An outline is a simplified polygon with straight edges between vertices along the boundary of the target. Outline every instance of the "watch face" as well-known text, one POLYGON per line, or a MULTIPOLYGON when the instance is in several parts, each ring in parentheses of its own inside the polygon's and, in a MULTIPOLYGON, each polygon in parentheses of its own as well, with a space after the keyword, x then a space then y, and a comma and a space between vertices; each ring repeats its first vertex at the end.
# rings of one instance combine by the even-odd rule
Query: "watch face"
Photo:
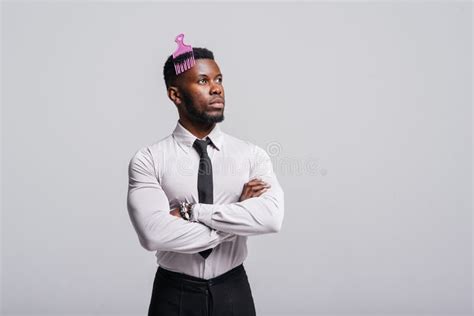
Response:
POLYGON ((190 207, 189 209, 190 204, 186 202, 180 202, 179 208, 179 212, 182 218, 189 221, 190 219, 190 207))

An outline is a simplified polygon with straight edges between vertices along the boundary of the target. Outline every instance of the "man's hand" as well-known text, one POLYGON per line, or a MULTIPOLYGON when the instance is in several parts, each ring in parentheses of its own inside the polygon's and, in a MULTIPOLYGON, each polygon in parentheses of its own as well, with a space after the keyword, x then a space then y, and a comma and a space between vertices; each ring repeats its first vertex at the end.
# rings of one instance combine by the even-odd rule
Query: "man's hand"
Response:
POLYGON ((253 197, 258 197, 269 189, 272 186, 259 179, 253 179, 248 182, 244 185, 242 193, 239 199, 239 203, 240 202, 253 197))
MULTIPOLYGON (((271 186, 262 180, 258 179, 253 179, 248 182, 244 185, 243 190, 239 199, 239 203, 240 202, 253 197, 258 197, 269 189, 271 186)), ((170 211, 170 215, 180 218, 182 218, 179 212, 179 208, 175 208, 170 211)))

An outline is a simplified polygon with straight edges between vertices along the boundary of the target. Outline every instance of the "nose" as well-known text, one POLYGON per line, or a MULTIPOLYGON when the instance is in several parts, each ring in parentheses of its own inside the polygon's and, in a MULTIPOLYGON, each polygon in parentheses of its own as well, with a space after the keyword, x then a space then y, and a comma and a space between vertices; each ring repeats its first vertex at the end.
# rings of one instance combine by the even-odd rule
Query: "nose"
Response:
POLYGON ((210 94, 211 92, 211 95, 215 94, 222 95, 222 91, 223 89, 221 85, 216 83, 213 83, 211 87, 210 94))

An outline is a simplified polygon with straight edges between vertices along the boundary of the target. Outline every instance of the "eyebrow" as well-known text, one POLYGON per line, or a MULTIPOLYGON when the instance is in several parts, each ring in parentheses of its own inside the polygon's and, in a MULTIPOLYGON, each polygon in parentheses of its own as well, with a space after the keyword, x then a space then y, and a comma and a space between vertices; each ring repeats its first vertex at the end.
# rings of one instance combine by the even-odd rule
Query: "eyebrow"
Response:
MULTIPOLYGON (((205 74, 198 74, 198 77, 209 77, 205 74)), ((220 73, 216 75, 216 77, 220 76, 224 76, 220 73)))

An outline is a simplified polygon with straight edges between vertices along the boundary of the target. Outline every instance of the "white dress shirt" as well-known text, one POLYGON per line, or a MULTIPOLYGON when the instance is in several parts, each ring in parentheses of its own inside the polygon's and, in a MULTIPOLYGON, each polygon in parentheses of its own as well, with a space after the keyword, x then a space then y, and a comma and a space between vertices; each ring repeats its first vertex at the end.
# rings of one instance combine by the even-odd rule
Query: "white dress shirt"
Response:
POLYGON ((282 224, 284 212, 284 196, 283 191, 274 173, 270 157, 263 149, 249 142, 241 140, 222 132, 218 124, 207 136, 213 142, 208 147, 208 153, 211 160, 213 172, 214 204, 199 203, 197 185, 200 156, 193 146, 196 137, 181 125, 178 121, 175 129, 171 135, 137 151, 129 162, 129 183, 127 201, 129 215, 141 245, 147 250, 156 251, 157 263, 165 269, 205 279, 216 277, 243 263, 247 255, 247 236, 268 233, 278 232, 282 224), (254 178, 259 178, 272 186, 262 195, 239 202, 244 184, 254 178), (193 207, 193 223, 169 214, 170 210, 178 207, 180 200, 198 204, 193 207), (199 252, 213 247, 212 253, 205 260, 199 252))

